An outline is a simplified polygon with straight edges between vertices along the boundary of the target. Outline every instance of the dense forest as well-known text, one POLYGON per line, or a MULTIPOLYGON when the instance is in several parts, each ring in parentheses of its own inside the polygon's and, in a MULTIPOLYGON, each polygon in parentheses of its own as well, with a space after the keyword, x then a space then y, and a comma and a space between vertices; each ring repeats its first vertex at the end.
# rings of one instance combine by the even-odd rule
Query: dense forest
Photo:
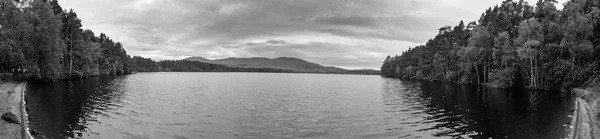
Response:
POLYGON ((6 0, 1 2, 0 29, 0 73, 23 73, 32 77, 29 78, 40 80, 53 81, 61 79, 82 78, 92 76, 125 74, 135 72, 175 71, 186 72, 292 72, 287 70, 258 68, 237 68, 205 63, 179 60, 175 61, 164 61, 156 62, 150 59, 135 56, 131 58, 125 51, 122 44, 111 40, 107 35, 102 33, 98 37, 90 30, 82 29, 81 21, 75 12, 63 10, 56 0, 41 0, 19 1, 6 0))
POLYGON ((34 78, 44 80, 52 80, 108 74, 122 74, 132 71, 132 67, 130 58, 126 53, 121 44, 112 40, 104 34, 97 36, 91 31, 81 29, 81 21, 73 11, 64 11, 58 4, 57 0, 49 1, 34 0, 34 1, 17 2, 5 1, 2 4, 2 13, 0 16, 0 72, 22 72, 31 73, 34 78))
POLYGON ((135 67, 134 71, 143 72, 203 72, 293 72, 289 70, 262 68, 247 68, 229 67, 221 65, 215 64, 205 63, 196 61, 180 60, 168 60, 156 62, 150 59, 137 56, 134 56, 132 59, 134 67, 135 67))
POLYGON ((524 0, 517 1, 507 0, 492 8, 487 9, 481 16, 479 20, 465 24, 462 20, 458 25, 453 27, 449 26, 441 27, 438 34, 424 45, 417 46, 409 49, 396 56, 386 58, 381 68, 382 76, 398 78, 405 78, 475 84, 482 84, 499 87, 525 87, 530 89, 566 91, 571 88, 594 84, 598 79, 600 68, 599 64, 600 56, 600 0, 571 0, 565 3, 563 10, 558 10, 556 6, 557 0, 540 0, 534 5, 530 5, 524 0))

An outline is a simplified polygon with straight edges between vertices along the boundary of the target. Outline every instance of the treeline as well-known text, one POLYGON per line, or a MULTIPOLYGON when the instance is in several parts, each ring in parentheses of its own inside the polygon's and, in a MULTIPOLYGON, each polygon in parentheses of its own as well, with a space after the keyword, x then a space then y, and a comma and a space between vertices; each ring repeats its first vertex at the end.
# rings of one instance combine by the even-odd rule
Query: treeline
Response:
POLYGON ((0 22, 0 73, 22 73, 38 80, 55 81, 60 79, 83 78, 91 76, 125 74, 135 72, 177 71, 182 72, 292 72, 286 70, 272 69, 235 68, 212 64, 187 61, 164 61, 158 62, 142 57, 130 57, 123 48, 122 44, 114 41, 102 33, 97 37, 91 30, 82 29, 81 21, 75 12, 63 10, 56 0, 31 0, 27 1, 5 0, 0 2, 1 7, 0 22))
MULTIPOLYGON (((294 73, 303 73, 297 71, 281 69, 265 68, 252 68, 230 67, 226 66, 217 64, 205 63, 197 61, 181 60, 169 60, 161 61, 157 62, 148 58, 138 57, 140 56, 134 56, 132 59, 132 63, 135 67, 134 71, 143 72, 271 72, 294 73)), ((352 74, 375 75, 379 75, 381 71, 373 70, 368 70, 345 70, 342 72, 325 72, 323 73, 342 74, 352 74)), ((307 72, 310 73, 321 73, 319 72, 307 72)))
POLYGON ((132 71, 131 59, 126 53, 121 44, 112 40, 104 34, 97 36, 91 31, 82 29, 81 21, 75 12, 63 10, 56 0, 41 0, 19 1, 6 0, 1 2, 0 27, 0 72, 18 72, 30 74, 33 78, 43 80, 54 80, 70 78, 76 78, 99 75, 118 74, 128 73, 132 71))
POLYGON ((360 69, 356 70, 348 70, 342 74, 352 74, 367 75, 380 75, 381 73, 381 72, 377 70, 363 69, 360 69))
POLYGON ((156 62, 150 59, 134 56, 133 59, 133 63, 136 67, 135 71, 144 72, 292 72, 291 70, 287 70, 266 68, 247 68, 229 67, 221 65, 215 64, 205 63, 196 61, 180 60, 168 60, 156 62))
POLYGON ((424 45, 414 47, 404 52, 400 55, 386 58, 381 68, 382 76, 400 78, 407 78, 477 84, 486 84, 501 87, 526 87, 532 89, 555 90, 566 90, 573 87, 578 87, 598 76, 599 71, 600 49, 600 0, 571 0, 565 3, 563 11, 555 8, 556 0, 541 0, 533 6, 522 0, 518 1, 506 0, 501 4, 486 10, 477 22, 471 22, 465 25, 462 21, 455 27, 446 26, 439 29, 439 33, 424 45))

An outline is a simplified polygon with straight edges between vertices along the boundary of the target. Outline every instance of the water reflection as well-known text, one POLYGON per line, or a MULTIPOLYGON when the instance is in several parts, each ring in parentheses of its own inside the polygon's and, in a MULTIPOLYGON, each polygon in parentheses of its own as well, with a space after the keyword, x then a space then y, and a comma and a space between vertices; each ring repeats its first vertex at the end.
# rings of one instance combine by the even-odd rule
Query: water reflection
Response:
POLYGON ((82 132, 90 132, 87 126, 94 123, 98 123, 98 117, 109 117, 119 113, 108 113, 126 104, 121 100, 125 91, 126 81, 126 76, 115 77, 107 76, 105 77, 98 77, 82 80, 66 81, 51 83, 31 82, 27 89, 27 109, 30 116, 30 127, 42 135, 50 138, 59 137, 82 137, 82 132))
POLYGON ((139 73, 133 75, 113 77, 100 77, 47 84, 43 83, 29 83, 27 94, 27 103, 31 120, 30 126, 45 136, 51 138, 399 138, 560 138, 564 136, 573 104, 573 96, 561 93, 493 89, 477 86, 414 81, 404 81, 373 76, 312 74, 238 73, 139 73))
POLYGON ((398 136, 408 138, 423 137, 482 138, 558 138, 565 137, 565 127, 570 121, 568 116, 573 105, 573 98, 570 94, 548 92, 528 91, 520 89, 505 90, 488 88, 479 86, 451 84, 430 82, 386 80, 384 90, 383 100, 390 124, 396 125, 398 128, 390 128, 386 130, 413 130, 418 132, 410 132, 398 136))

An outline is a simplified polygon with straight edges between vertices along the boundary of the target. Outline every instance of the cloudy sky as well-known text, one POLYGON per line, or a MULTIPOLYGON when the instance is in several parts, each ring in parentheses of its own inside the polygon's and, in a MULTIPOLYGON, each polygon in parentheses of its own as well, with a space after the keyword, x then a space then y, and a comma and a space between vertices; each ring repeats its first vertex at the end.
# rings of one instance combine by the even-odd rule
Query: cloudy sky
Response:
MULTIPOLYGON (((447 25, 456 26, 461 19, 467 22, 477 20, 483 11, 489 7, 500 4, 503 0, 124 0, 59 0, 59 4, 65 9, 73 9, 82 21, 84 28, 90 29, 98 34, 104 32, 114 40, 122 43, 129 54, 151 58, 155 60, 180 59, 192 56, 200 56, 212 59, 232 57, 265 57, 272 58, 284 56, 299 58, 324 65, 353 69, 378 69, 386 56, 398 54, 407 49, 426 42, 430 38, 436 35, 440 27, 447 25)), ((538 0, 527 0, 533 4, 538 0)), ((559 6, 566 0, 560 0, 559 6)))

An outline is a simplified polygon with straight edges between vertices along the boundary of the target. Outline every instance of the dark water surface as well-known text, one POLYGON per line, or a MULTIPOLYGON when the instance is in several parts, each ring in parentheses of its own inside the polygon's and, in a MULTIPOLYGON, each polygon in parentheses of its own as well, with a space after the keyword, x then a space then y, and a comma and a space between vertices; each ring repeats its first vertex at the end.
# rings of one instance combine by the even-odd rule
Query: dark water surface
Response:
POLYGON ((47 138, 260 138, 435 138, 564 138, 568 129, 575 98, 570 94, 516 90, 501 90, 475 86, 413 81, 404 81, 376 76, 356 75, 261 73, 139 73, 131 75, 111 77, 99 77, 73 81, 64 81, 50 84, 30 83, 27 89, 27 104, 31 127, 47 138))

